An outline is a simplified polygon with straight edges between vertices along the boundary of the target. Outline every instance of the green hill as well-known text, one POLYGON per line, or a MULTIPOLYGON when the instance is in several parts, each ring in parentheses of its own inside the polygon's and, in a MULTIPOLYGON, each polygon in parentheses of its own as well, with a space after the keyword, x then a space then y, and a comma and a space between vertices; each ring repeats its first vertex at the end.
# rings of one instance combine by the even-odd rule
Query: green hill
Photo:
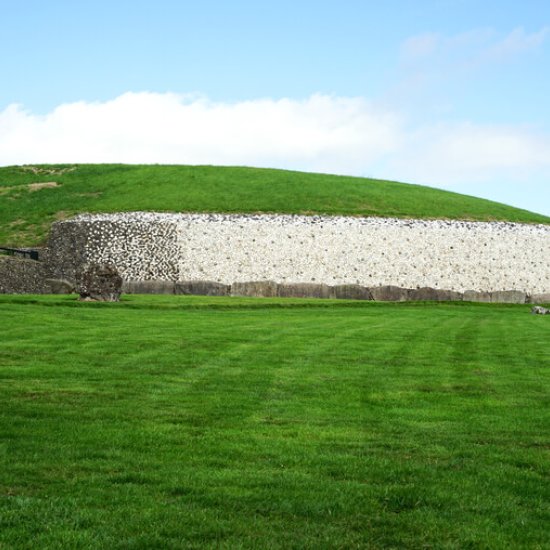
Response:
POLYGON ((414 218, 442 218, 486 221, 497 220, 531 223, 550 223, 550 218, 490 201, 422 186, 370 179, 277 170, 239 167, 135 165, 42 165, 0 168, 0 243, 21 246, 43 244, 52 222, 83 212, 106 212, 139 210, 181 212, 256 212, 345 215, 414 218))

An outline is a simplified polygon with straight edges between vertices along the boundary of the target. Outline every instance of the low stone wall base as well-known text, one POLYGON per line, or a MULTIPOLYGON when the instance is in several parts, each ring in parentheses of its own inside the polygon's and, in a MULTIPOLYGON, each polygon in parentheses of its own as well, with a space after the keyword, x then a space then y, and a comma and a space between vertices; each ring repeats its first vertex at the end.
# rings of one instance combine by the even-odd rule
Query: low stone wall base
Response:
POLYGON ((175 294, 248 297, 265 297, 337 299, 381 301, 458 301, 523 304, 530 303, 550 303, 550 294, 539 294, 531 296, 523 292, 515 290, 488 292, 467 291, 463 293, 447 290, 428 288, 410 289, 393 286, 369 287, 354 284, 330 286, 325 284, 303 283, 288 283, 280 284, 270 281, 235 282, 231 286, 211 281, 184 281, 175 283, 160 281, 126 281, 123 286, 123 292, 137 294, 175 294))
MULTIPOLYGON (((464 293, 427 287, 415 289, 411 289, 392 286, 367 287, 356 284, 347 284, 331 286, 319 283, 278 283, 271 281, 236 282, 230 285, 212 281, 180 281, 176 282, 156 280, 147 281, 123 281, 122 293, 138 294, 195 295, 218 296, 305 298, 385 301, 457 301, 522 304, 550 304, 550 293, 542 293, 529 295, 522 291, 510 290, 483 292, 469 290, 464 293)), ((74 281, 53 278, 47 264, 37 261, 7 257, 0 257, 0 294, 61 294, 74 292, 74 281)))

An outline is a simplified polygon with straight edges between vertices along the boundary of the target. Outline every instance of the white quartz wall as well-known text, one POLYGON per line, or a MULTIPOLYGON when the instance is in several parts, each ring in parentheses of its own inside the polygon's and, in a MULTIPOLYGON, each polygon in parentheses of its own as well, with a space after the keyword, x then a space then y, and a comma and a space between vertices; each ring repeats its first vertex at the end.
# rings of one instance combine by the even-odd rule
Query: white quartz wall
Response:
POLYGON ((317 282, 331 285, 354 283, 370 287, 392 285, 408 288, 429 287, 462 292, 466 290, 493 291, 514 289, 530 293, 550 293, 550 226, 491 222, 436 221, 314 216, 128 213, 98 215, 84 215, 57 224, 56 231, 63 233, 64 224, 78 224, 86 227, 86 261, 114 263, 126 280, 207 280, 225 283, 270 280, 281 283, 317 282))

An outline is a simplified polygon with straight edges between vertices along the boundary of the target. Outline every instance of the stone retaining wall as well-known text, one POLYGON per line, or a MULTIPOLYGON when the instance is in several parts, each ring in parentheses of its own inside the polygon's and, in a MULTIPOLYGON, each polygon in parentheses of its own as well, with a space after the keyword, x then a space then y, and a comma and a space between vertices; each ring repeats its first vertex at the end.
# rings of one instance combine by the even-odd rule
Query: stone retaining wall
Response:
MULTIPOLYGON (((417 289, 429 288, 441 291, 488 293, 518 291, 526 295, 550 294, 550 226, 494 222, 432 221, 318 216, 182 214, 137 213, 84 215, 54 224, 50 241, 50 259, 55 278, 71 279, 81 262, 114 264, 125 280, 134 282, 152 281, 181 284, 185 281, 211 281, 222 285, 255 284, 270 281, 277 285, 277 295, 285 295, 285 284, 321 284, 334 288, 344 285, 356 285, 356 292, 390 286, 413 290, 415 298, 422 299, 425 294, 417 289)), ((262 287, 259 295, 274 295, 274 290, 262 287)), ((378 289, 376 299, 384 299, 378 289)), ((402 295, 410 299, 408 290, 402 295)))
POLYGON ((48 267, 42 262, 32 260, 15 258, 6 256, 0 256, 0 294, 40 294, 48 292, 51 289, 47 282, 49 275, 48 267))
POLYGON ((331 286, 323 284, 305 283, 293 283, 278 284, 272 281, 240 282, 228 285, 211 281, 185 281, 176 283, 167 281, 124 281, 122 289, 124 293, 135 294, 160 294, 249 297, 266 297, 309 298, 390 301, 460 301, 521 304, 530 303, 550 303, 550 294, 537 294, 529 295, 520 291, 509 291, 487 292, 468 291, 464 293, 431 288, 409 289, 393 286, 374 287, 370 288, 359 285, 343 285, 331 286))

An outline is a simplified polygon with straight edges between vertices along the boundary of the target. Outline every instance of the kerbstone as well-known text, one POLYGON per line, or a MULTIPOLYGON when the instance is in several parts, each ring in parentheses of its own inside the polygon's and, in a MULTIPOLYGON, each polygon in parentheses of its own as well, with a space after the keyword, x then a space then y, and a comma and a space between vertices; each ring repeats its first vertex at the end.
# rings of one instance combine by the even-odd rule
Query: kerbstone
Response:
POLYGON ((409 290, 408 299, 415 301, 463 301, 463 294, 458 292, 427 287, 409 290))
POLYGON ((492 302, 492 296, 490 292, 481 292, 473 290, 468 290, 464 292, 463 299, 465 301, 471 302, 488 303, 492 302))
POLYGON ((309 283, 287 283, 278 285, 278 297, 297 298, 331 298, 331 289, 327 284, 309 283))
POLYGON ((232 284, 230 292, 232 296, 253 297, 277 297, 278 285, 273 281, 254 281, 252 282, 236 282, 232 284))
POLYGON ((530 296, 530 302, 536 304, 544 303, 545 304, 550 304, 550 293, 545 293, 543 294, 534 294, 530 296))
POLYGON ((332 293, 334 298, 338 299, 361 300, 373 300, 372 294, 368 288, 360 285, 354 284, 347 284, 343 285, 336 285, 332 287, 332 293))
POLYGON ((527 301, 527 297, 526 293, 519 291, 513 290, 508 291, 495 291, 491 293, 491 301, 495 303, 525 304, 527 301))
POLYGON ((53 294, 72 294, 75 290, 75 286, 74 282, 63 279, 45 279, 46 292, 53 294))
POLYGON ((387 286, 374 287, 369 289, 372 296, 375 301, 409 301, 409 289, 399 287, 391 285, 385 285, 387 286))
POLYGON ((169 295, 175 293, 175 283, 170 281, 125 281, 123 284, 123 292, 131 294, 160 294, 169 295))
POLYGON ((227 296, 230 292, 230 286, 225 284, 220 283, 213 281, 204 281, 199 280, 195 281, 187 281, 177 282, 175 285, 175 294, 192 295, 221 296, 227 296))

